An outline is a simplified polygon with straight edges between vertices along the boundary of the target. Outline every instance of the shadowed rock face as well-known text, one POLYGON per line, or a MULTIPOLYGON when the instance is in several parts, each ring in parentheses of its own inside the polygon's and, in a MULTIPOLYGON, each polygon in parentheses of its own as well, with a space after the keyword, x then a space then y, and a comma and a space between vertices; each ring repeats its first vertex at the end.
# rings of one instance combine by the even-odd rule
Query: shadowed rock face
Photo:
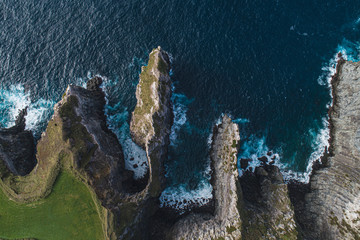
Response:
POLYGON ((330 132, 331 136, 330 143, 329 155, 325 163, 325 167, 315 172, 311 178, 311 192, 306 195, 306 202, 305 206, 306 220, 301 224, 305 226, 306 239, 360 239, 360 152, 359 145, 360 113, 360 63, 356 63, 339 60, 336 75, 332 78, 333 105, 330 111, 330 132))
POLYGON ((27 109, 23 109, 25 110, 20 111, 15 123, 15 126, 7 129, 0 129, 0 159, 13 174, 23 176, 31 172, 31 170, 35 167, 36 163, 35 152, 35 141, 31 131, 25 129, 25 117, 27 113, 27 109))
POLYGON ((95 77, 87 82, 87 89, 81 87, 69 85, 65 96, 67 103, 73 104, 68 109, 60 108, 60 115, 64 122, 63 133, 65 140, 68 139, 72 148, 79 148, 75 156, 74 163, 75 167, 86 174, 89 184, 92 186, 103 205, 111 208, 117 204, 118 199, 126 190, 123 184, 130 177, 130 173, 124 168, 124 158, 121 146, 115 134, 108 129, 106 125, 106 118, 104 113, 105 99, 105 95, 100 86, 103 80, 99 77, 95 77), (80 134, 82 142, 76 140, 80 134), (70 115, 73 110, 73 116, 70 115))
POLYGON ((244 198, 243 225, 242 233, 243 235, 243 239, 255 240, 256 239, 298 239, 298 234, 297 225, 295 221, 295 217, 292 204, 289 197, 287 185, 284 183, 282 174, 277 166, 264 164, 264 165, 256 168, 255 173, 247 172, 242 176, 240 180, 244 198))

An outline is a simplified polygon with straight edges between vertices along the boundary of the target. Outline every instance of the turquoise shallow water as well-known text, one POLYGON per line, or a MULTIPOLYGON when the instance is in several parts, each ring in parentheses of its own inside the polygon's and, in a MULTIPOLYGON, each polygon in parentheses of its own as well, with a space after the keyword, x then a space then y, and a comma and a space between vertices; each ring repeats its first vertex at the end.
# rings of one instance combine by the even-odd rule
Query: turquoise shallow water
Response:
POLYGON ((308 163, 320 156, 327 141, 327 106, 331 101, 327 80, 334 66, 334 57, 338 51, 343 51, 349 59, 357 60, 359 52, 360 28, 360 2, 352 1, 216 1, 117 1, 113 0, 95 1, 41 1, 29 0, 11 1, 5 0, 0 3, 0 126, 12 126, 17 110, 29 104, 28 126, 38 138, 52 112, 52 106, 60 99, 68 84, 82 84, 91 76, 98 74, 107 79, 104 87, 108 95, 108 107, 109 123, 129 152, 134 151, 129 139, 128 121, 136 102, 134 94, 141 66, 145 64, 150 50, 160 45, 171 54, 173 66, 175 124, 171 137, 170 155, 166 164, 169 189, 164 195, 168 199, 210 197, 208 147, 212 127, 223 113, 229 113, 240 126, 242 145, 239 157, 255 159, 271 150, 287 176, 305 180, 308 163))

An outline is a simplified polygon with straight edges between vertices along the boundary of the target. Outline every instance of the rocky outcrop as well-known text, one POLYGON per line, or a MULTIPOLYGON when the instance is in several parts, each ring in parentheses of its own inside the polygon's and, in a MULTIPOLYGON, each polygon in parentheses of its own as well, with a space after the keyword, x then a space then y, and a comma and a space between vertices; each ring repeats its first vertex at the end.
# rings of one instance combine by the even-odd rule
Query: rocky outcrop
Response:
MULTIPOLYGON (((120 218, 125 218, 127 212, 121 210, 126 201, 122 201, 127 195, 126 185, 131 178, 131 174, 124 169, 124 159, 122 149, 115 135, 106 127, 106 119, 104 114, 105 96, 100 86, 102 82, 101 78, 96 77, 88 81, 86 89, 70 85, 67 89, 61 101, 54 106, 54 114, 37 145, 36 157, 38 162, 35 168, 27 175, 22 177, 11 174, 2 174, 0 183, 4 191, 11 199, 21 202, 31 202, 45 197, 51 192, 52 186, 59 172, 64 171, 70 172, 89 186, 96 202, 106 235, 110 239, 115 239, 121 226, 120 218)), ((26 155, 26 150, 21 154, 26 155)))
POLYGON ((215 204, 215 209, 214 214, 191 214, 177 222, 171 231, 168 237, 170 239, 241 239, 241 231, 242 223, 238 207, 239 201, 242 201, 241 196, 241 191, 239 188, 237 179, 238 175, 237 166, 237 158, 238 144, 240 140, 238 125, 232 122, 230 118, 225 115, 222 120, 222 123, 214 127, 210 158, 213 171, 212 178, 213 191, 215 204))
POLYGON ((177 222, 168 234, 168 239, 244 239, 248 240, 269 239, 298 239, 299 235, 292 204, 289 197, 287 185, 283 182, 283 177, 278 167, 273 165, 269 165, 265 162, 262 166, 256 168, 255 173, 248 171, 238 180, 237 157, 238 147, 240 139, 238 125, 232 122, 230 118, 225 115, 220 125, 214 127, 211 151, 211 160, 213 172, 212 181, 215 205, 215 209, 213 213, 192 213, 177 222))
POLYGON ((103 205, 110 208, 116 205, 120 198, 126 190, 124 184, 130 177, 130 173, 125 170, 122 148, 115 134, 108 129, 106 125, 106 119, 104 113, 105 99, 105 95, 100 86, 103 80, 99 77, 95 77, 88 81, 86 89, 76 86, 69 86, 63 99, 63 103, 58 106, 59 112, 63 122, 63 137, 64 141, 69 141, 70 145, 70 150, 74 153, 73 166, 87 181, 94 190, 103 205))
POLYGON ((151 185, 149 189, 152 197, 158 197, 162 192, 164 185, 163 163, 167 155, 167 148, 170 142, 169 137, 173 120, 173 116, 171 100, 171 80, 169 75, 170 67, 170 62, 168 54, 159 47, 151 51, 149 58, 148 65, 143 67, 140 76, 139 84, 137 86, 136 92, 137 104, 132 114, 130 129, 133 140, 146 151, 149 165, 149 173, 151 185))
POLYGON ((137 104, 133 112, 130 127, 131 136, 135 143, 142 147, 145 150, 149 168, 147 183, 144 189, 128 198, 128 201, 133 203, 131 209, 133 209, 131 224, 127 224, 127 230, 121 235, 121 239, 148 239, 150 235, 150 227, 152 217, 159 207, 158 198, 163 190, 165 185, 163 162, 167 156, 168 146, 170 142, 169 137, 173 120, 173 115, 171 101, 171 82, 169 74, 170 68, 170 63, 168 54, 159 47, 151 52, 149 58, 148 65, 142 68, 139 81, 136 91, 137 104))
POLYGON ((311 189, 305 198, 306 203, 305 207, 306 219, 303 223, 306 235, 305 239, 324 239, 328 240, 337 239, 360 239, 360 132, 360 63, 355 63, 346 61, 340 59, 337 66, 337 71, 332 80, 333 105, 329 111, 330 123, 330 146, 328 157, 323 161, 324 167, 314 173, 311 178, 311 189))
POLYGON ((131 123, 131 133, 136 143, 143 147, 146 151, 149 164, 149 178, 145 187, 137 192, 133 192, 135 182, 130 172, 125 169, 123 152, 116 135, 107 128, 104 112, 105 95, 100 86, 102 82, 101 78, 95 77, 87 82, 87 88, 69 85, 61 101, 54 106, 54 114, 37 145, 36 158, 34 156, 34 146, 26 146, 34 143, 31 133, 24 130, 25 126, 24 117, 26 110, 21 114, 13 128, 1 130, 0 135, 0 186, 11 200, 22 202, 30 202, 46 197, 51 191, 54 181, 60 171, 68 171, 88 185, 93 196, 103 224, 103 228, 107 239, 146 239, 149 235, 148 224, 152 215, 156 210, 158 205, 157 200, 164 186, 162 162, 167 155, 167 147, 169 143, 169 135, 172 122, 171 93, 171 83, 169 75, 170 65, 168 55, 159 47, 150 54, 148 66, 144 67, 140 76, 140 82, 137 90, 138 104, 135 109, 131 123), (34 169, 31 165, 30 173, 25 176, 20 176, 20 165, 32 164, 34 159, 38 160, 34 169), (8 145, 13 142, 13 146, 8 145))
POLYGON ((0 129, 0 186, 7 196, 16 202, 30 202, 44 198, 51 192, 52 186, 59 172, 64 171, 70 172, 87 185, 92 195, 102 222, 106 239, 209 239, 302 239, 360 239, 360 77, 360 63, 347 62, 341 59, 338 63, 337 72, 332 81, 333 105, 330 110, 330 147, 314 170, 309 184, 284 183, 282 175, 277 167, 267 161, 267 157, 259 158, 263 163, 252 172, 248 171, 238 178, 237 155, 240 138, 238 125, 232 122, 228 115, 223 116, 221 124, 214 127, 210 156, 212 172, 213 200, 206 211, 197 209, 184 216, 166 213, 158 208, 158 198, 165 185, 163 163, 167 156, 170 132, 173 119, 171 100, 170 62, 168 54, 159 47, 150 52, 148 65, 142 68, 136 92, 137 104, 132 115, 130 127, 132 139, 145 150, 149 168, 149 172, 139 185, 130 172, 125 169, 123 152, 117 138, 107 127, 104 113, 105 95, 100 87, 103 79, 95 77, 87 82, 87 87, 69 86, 61 101, 54 106, 54 114, 36 147, 36 156, 34 141, 31 132, 25 130, 25 121, 26 109, 21 111, 14 127, 7 129, 0 129))
POLYGON ((23 109, 25 110, 20 111, 15 123, 15 126, 7 129, 0 129, 0 162, 7 165, 7 169, 3 167, 3 174, 8 169, 14 174, 23 176, 31 172, 31 170, 35 167, 36 163, 35 152, 35 141, 31 131, 25 129, 25 117, 27 113, 27 109, 23 109))
POLYGON ((255 172, 247 172, 242 176, 240 180, 244 198, 244 209, 242 217, 244 222, 242 230, 243 238, 248 240, 265 239, 296 239, 300 236, 298 229, 292 204, 289 197, 287 184, 284 183, 282 174, 277 166, 265 164, 262 166, 256 167, 255 172))

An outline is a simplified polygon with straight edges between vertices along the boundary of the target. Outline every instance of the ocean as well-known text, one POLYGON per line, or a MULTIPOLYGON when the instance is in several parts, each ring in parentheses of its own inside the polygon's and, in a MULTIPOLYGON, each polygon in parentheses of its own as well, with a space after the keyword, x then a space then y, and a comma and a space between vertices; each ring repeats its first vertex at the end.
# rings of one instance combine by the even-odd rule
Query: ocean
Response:
MULTIPOLYGON (((104 88, 107 95, 106 111, 109 126, 117 135, 124 148, 126 158, 134 157, 141 166, 135 175, 140 178, 146 170, 143 151, 132 142, 129 133, 129 121, 136 102, 135 91, 141 66, 146 65, 150 51, 159 45, 170 54, 172 63, 173 97, 175 119, 171 134, 170 154, 166 164, 167 188, 160 198, 162 206, 171 206, 184 209, 192 202, 206 203, 213 195, 210 183, 209 149, 213 125, 219 122, 222 114, 228 114, 240 125, 241 145, 239 158, 253 159, 251 166, 259 164, 257 158, 269 153, 283 172, 285 179, 295 179, 305 182, 309 180, 310 163, 320 157, 328 143, 328 130, 327 113, 331 100, 329 80, 335 69, 337 52, 342 52, 346 59, 357 61, 359 57, 360 39, 360 1, 259 0, 222 1, 218 0, 200 1, 189 0, 177 1, 117 1, 113 0, 93 1, 89 0, 72 1, 2 0, 0 4, 0 128, 13 126, 18 110, 28 106, 27 127, 39 138, 53 112, 53 105, 60 100, 68 84, 84 85, 87 79, 98 74, 105 79, 104 88)), ((133 169, 129 163, 126 168, 133 169)))

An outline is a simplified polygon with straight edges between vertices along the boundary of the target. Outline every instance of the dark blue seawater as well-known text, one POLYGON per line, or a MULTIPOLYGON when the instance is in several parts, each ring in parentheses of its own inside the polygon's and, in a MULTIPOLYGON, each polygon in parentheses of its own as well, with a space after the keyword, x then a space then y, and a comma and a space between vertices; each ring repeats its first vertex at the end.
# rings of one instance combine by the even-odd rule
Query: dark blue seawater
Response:
POLYGON ((18 109, 29 106, 28 126, 38 138, 52 112, 52 106, 60 99, 68 84, 82 84, 90 77, 97 74, 106 78, 105 88, 109 102, 107 108, 109 123, 123 144, 129 142, 128 125, 132 111, 136 103, 135 91, 141 66, 146 64, 149 52, 159 45, 171 54, 176 124, 173 129, 169 158, 167 162, 168 189, 166 195, 168 200, 173 193, 173 198, 211 195, 208 182, 209 175, 208 144, 212 127, 223 113, 229 113, 241 127, 242 148, 239 157, 254 158, 271 150, 282 169, 287 175, 305 180, 308 163, 321 155, 327 140, 327 106, 331 101, 327 80, 334 66, 335 54, 341 50, 349 59, 358 60, 360 43, 360 1, 349 0, 337 1, 282 0, 272 1, 255 0, 227 1, 212 0, 208 1, 117 1, 113 0, 93 1, 70 1, 2 0, 0 7, 0 127, 11 126, 18 109))

